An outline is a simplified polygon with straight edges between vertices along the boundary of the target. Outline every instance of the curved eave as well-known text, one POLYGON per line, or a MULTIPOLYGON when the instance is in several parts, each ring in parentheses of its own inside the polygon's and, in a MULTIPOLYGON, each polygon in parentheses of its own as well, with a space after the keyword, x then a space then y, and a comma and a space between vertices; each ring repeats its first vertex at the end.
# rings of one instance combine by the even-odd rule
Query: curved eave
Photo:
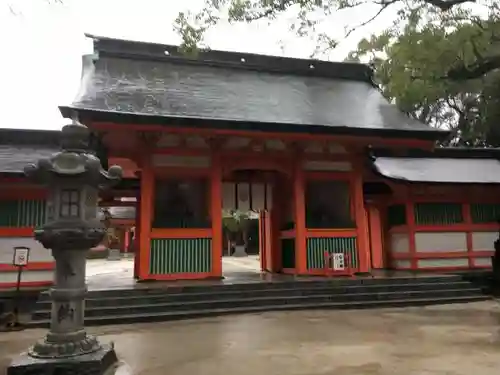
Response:
POLYGON ((374 172, 380 176, 400 183, 413 184, 470 185, 496 185, 500 184, 500 161, 492 158, 430 158, 380 157, 371 159, 371 165, 374 172))
POLYGON ((310 124, 306 125, 283 123, 249 122, 245 121, 208 118, 190 117, 164 116, 100 110, 80 108, 71 106, 60 106, 59 109, 64 118, 70 118, 76 115, 81 122, 92 121, 149 125, 161 125, 167 127, 191 127, 203 129, 240 130, 266 132, 299 133, 309 133, 329 135, 352 135, 372 137, 381 137, 437 141, 447 138, 450 132, 438 129, 418 130, 381 129, 365 128, 357 128, 346 126, 327 126, 310 124))

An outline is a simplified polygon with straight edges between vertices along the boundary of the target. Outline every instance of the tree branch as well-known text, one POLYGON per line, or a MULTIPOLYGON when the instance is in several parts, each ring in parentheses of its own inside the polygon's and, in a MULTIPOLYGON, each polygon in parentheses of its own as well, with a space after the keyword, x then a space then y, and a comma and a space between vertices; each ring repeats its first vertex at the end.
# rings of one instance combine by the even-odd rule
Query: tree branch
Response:
POLYGON ((400 0, 388 0, 390 1, 385 1, 381 3, 381 7, 377 13, 369 19, 358 25, 353 27, 346 32, 345 37, 347 37, 351 34, 356 30, 367 25, 377 18, 386 8, 400 0))
POLYGON ((276 13, 285 11, 287 8, 297 3, 297 0, 277 0, 279 1, 274 1, 270 4, 268 9, 266 9, 261 12, 250 12, 246 13, 240 17, 233 17, 237 20, 241 21, 250 22, 270 17, 274 16, 276 13))
POLYGON ((458 81, 462 81, 479 78, 492 71, 500 68, 500 55, 496 55, 488 57, 484 57, 480 60, 478 60, 472 64, 467 65, 463 64, 463 63, 450 69, 447 74, 446 77, 451 80, 458 81))

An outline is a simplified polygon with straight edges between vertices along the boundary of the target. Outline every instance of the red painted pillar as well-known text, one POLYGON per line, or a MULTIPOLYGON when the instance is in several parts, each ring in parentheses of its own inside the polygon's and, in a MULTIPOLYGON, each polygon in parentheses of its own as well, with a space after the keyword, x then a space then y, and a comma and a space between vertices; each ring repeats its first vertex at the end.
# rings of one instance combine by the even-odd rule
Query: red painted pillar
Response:
POLYGON ((304 172, 301 158, 297 157, 294 161, 293 170, 293 192, 295 228, 295 270, 296 274, 305 274, 307 270, 306 245, 307 247, 306 233, 305 210, 305 189, 304 172))
POLYGON ((364 200, 362 171, 362 164, 357 162, 351 183, 353 184, 355 216, 357 229, 357 241, 359 265, 359 272, 365 273, 370 271, 370 250, 367 212, 365 211, 364 200))
POLYGON ((371 264, 372 268, 376 269, 380 269, 384 268, 383 237, 383 232, 381 222, 380 212, 379 208, 372 204, 367 206, 369 222, 369 228, 371 256, 371 264))
POLYGON ((137 199, 136 208, 134 238, 134 278, 139 278, 139 272, 141 259, 140 252, 140 237, 141 219, 140 215, 141 211, 141 204, 140 193, 137 199))
POLYGON ((212 225, 212 276, 217 277, 222 277, 222 262, 223 240, 222 211, 222 176, 221 159, 219 153, 214 153, 212 157, 212 164, 210 182, 211 205, 210 209, 212 225))
POLYGON ((145 160, 142 166, 141 181, 140 186, 141 190, 140 205, 140 234, 139 255, 140 259, 139 276, 140 279, 147 279, 149 275, 150 247, 150 241, 153 208, 154 188, 155 179, 151 164, 150 157, 144 159, 145 160))
POLYGON ((123 251, 124 253, 128 253, 129 245, 129 229, 127 228, 124 229, 123 240, 123 251))

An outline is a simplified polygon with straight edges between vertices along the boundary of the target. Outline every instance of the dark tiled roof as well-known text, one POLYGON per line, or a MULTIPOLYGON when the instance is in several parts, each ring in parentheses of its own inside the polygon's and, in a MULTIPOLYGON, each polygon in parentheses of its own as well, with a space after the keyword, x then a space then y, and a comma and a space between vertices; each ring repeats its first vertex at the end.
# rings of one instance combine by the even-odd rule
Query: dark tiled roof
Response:
POLYGON ((46 145, 58 148, 59 146, 61 130, 50 130, 28 129, 20 129, 0 128, 0 145, 46 145))
POLYGON ((74 110, 97 119, 110 118, 110 114, 116 115, 116 121, 126 121, 126 116, 136 122, 138 116, 149 123, 188 120, 193 127, 197 121, 205 123, 230 122, 234 128, 242 123, 257 130, 309 131, 333 132, 399 132, 401 136, 436 138, 446 134, 409 118, 387 102, 371 81, 371 69, 362 64, 326 62, 216 51, 203 52, 195 59, 180 57, 173 46, 114 40, 94 39, 97 56, 85 56, 81 91, 71 107, 61 107, 62 114, 69 117, 74 110))
MULTIPOLYGON (((60 150, 60 139, 61 131, 57 130, 9 129, 0 128, 0 173, 15 174, 23 174, 24 165, 37 162, 39 159, 48 157, 60 150)), ((100 159, 104 168, 107 168, 107 157, 106 150, 100 146, 99 139, 95 136, 91 134, 90 143, 90 149, 94 151, 100 159)))
POLYGON ((51 148, 47 146, 16 146, 0 145, 0 173, 18 174, 22 174, 25 166, 32 163, 36 163, 39 159, 48 157, 58 150, 58 148, 51 148))
POLYGON ((0 173, 15 174, 22 174, 25 166, 31 163, 36 163, 38 159, 48 157, 59 150, 59 137, 60 131, 44 130, 14 129, 0 129, 0 173))
POLYGON ((452 158, 440 157, 436 158, 424 157, 378 157, 373 159, 373 166, 378 173, 387 178, 409 182, 424 183, 449 183, 472 184, 500 184, 500 161, 493 158, 452 158))

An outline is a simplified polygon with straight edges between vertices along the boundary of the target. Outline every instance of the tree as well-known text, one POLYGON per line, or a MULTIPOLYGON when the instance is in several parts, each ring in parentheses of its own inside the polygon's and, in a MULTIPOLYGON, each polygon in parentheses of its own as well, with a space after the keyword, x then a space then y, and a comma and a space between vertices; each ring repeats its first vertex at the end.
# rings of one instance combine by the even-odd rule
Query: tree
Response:
POLYGON ((225 233, 239 244, 244 244, 248 247, 248 232, 251 220, 256 217, 256 214, 252 214, 252 212, 249 212, 237 210, 224 210, 223 215, 223 226, 225 233))
POLYGON ((317 14, 327 15, 368 4, 377 4, 377 11, 360 24, 345 30, 346 37, 359 27, 367 25, 390 7, 398 7, 397 17, 392 25, 380 34, 360 41, 357 49, 347 57, 352 61, 367 61, 374 66, 376 73, 375 77, 384 95, 411 116, 431 125, 452 129, 452 137, 445 143, 449 145, 470 145, 479 146, 500 144, 500 132, 496 124, 500 118, 500 9, 497 0, 377 0, 207 0, 206 7, 196 15, 180 14, 175 26, 181 34, 186 51, 194 51, 203 41, 203 34, 210 27, 223 20, 231 22, 251 22, 264 19, 273 20, 286 12, 295 11, 298 19, 290 28, 300 36, 315 34, 317 46, 316 52, 323 53, 337 47, 337 42, 331 36, 316 31, 318 22, 328 22, 317 14))
POLYGON ((433 14, 427 13, 423 23, 421 13, 415 12, 409 16, 409 21, 403 29, 389 29, 380 35, 375 35, 359 42, 357 50, 351 53, 347 59, 357 61, 366 57, 375 67, 376 79, 386 97, 396 103, 399 108, 418 120, 437 127, 444 127, 452 130, 452 137, 444 144, 466 146, 500 146, 500 129, 497 123, 500 118, 500 70, 500 19, 497 5, 493 5, 485 18, 474 17, 466 10, 456 9, 446 13, 437 12, 433 14))

